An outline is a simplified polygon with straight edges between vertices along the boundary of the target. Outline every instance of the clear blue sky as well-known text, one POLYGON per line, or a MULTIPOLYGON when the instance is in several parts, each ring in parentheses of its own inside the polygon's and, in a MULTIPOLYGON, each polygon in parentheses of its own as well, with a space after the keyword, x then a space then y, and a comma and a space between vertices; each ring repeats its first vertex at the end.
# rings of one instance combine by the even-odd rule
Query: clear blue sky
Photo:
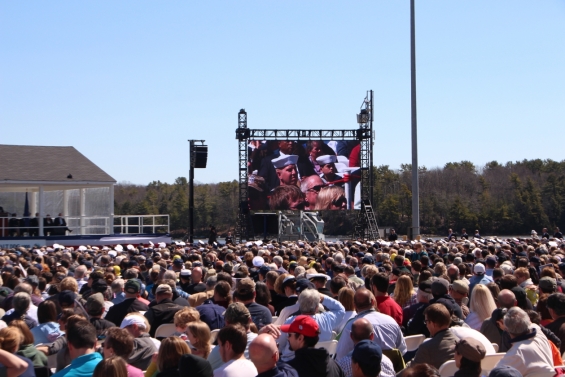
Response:
MULTIPOLYGON (((355 118, 367 89, 375 90, 375 164, 398 169, 401 163, 410 163, 410 80, 409 1, 274 1, 4 1, 0 3, 0 144, 74 146, 118 181, 146 184, 154 179, 172 183, 177 176, 188 176, 188 139, 206 139, 210 149, 208 169, 196 169, 196 180, 205 183, 237 179, 237 142, 234 138, 239 108, 247 109, 249 128, 290 129, 357 128, 355 118)), ((564 159, 562 142, 565 129, 565 2, 561 0, 527 1, 522 0, 416 1, 419 164, 435 168, 451 161, 469 160, 478 165, 494 160, 501 162, 538 158, 564 159)))

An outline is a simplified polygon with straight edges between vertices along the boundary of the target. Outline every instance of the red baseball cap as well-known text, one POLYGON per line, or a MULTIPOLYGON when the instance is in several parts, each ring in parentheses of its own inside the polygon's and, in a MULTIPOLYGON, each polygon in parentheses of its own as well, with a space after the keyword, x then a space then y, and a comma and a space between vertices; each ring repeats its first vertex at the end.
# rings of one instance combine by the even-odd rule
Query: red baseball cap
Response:
POLYGON ((301 334, 307 337, 314 337, 319 335, 319 327, 315 320, 311 317, 307 315, 300 315, 295 318, 293 322, 289 324, 282 325, 280 329, 282 332, 291 333, 296 333, 301 334))

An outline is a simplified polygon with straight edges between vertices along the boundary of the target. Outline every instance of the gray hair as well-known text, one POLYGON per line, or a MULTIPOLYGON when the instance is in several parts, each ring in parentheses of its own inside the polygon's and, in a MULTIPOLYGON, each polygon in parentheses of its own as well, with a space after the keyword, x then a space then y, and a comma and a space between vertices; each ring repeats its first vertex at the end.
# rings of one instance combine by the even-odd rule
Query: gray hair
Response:
POLYGON ((176 282, 177 277, 176 272, 175 272, 171 270, 166 270, 163 276, 163 280, 175 280, 176 282))
POLYGON ((529 326, 532 324, 528 315, 525 311, 518 307, 511 307, 507 312, 504 318, 504 325, 508 333, 515 337, 527 333, 529 330, 529 326))
POLYGON ((382 253, 381 256, 381 260, 383 261, 390 260, 390 254, 386 253, 382 253))
POLYGON ((276 267, 280 267, 281 266, 283 262, 283 258, 282 257, 277 255, 273 258, 273 262, 278 266, 276 267))
POLYGON ((14 310, 21 313, 25 313, 29 309, 31 302, 31 297, 28 293, 24 292, 17 292, 13 297, 13 304, 14 310))
POLYGON ((138 277, 138 273, 136 269, 132 268, 126 270, 124 275, 124 279, 137 279, 138 277))
POLYGON ((315 314, 318 308, 320 301, 320 294, 317 290, 313 289, 305 289, 300 295, 298 299, 299 307, 301 314, 315 314))
POLYGON ((77 267, 76 266, 74 273, 74 277, 78 279, 81 278, 83 278, 85 275, 87 270, 86 266, 82 265, 81 265, 77 267))
POLYGON ((30 295, 32 294, 33 290, 33 289, 31 285, 27 283, 19 283, 14 289, 14 293, 24 292, 30 295))
POLYGON ((428 302, 434 298, 432 294, 430 293, 428 293, 420 289, 418 289, 417 294, 417 298, 419 302, 426 301, 424 302, 428 302))
POLYGON ((217 282, 217 276, 215 275, 208 277, 206 281, 206 286, 211 289, 214 288, 217 282))
POLYGON ((119 278, 115 280, 111 283, 111 288, 114 289, 123 289, 125 284, 125 283, 124 279, 119 278))
POLYGON ((297 276, 304 274, 305 274, 306 271, 304 267, 302 266, 297 266, 294 271, 294 275, 297 276))

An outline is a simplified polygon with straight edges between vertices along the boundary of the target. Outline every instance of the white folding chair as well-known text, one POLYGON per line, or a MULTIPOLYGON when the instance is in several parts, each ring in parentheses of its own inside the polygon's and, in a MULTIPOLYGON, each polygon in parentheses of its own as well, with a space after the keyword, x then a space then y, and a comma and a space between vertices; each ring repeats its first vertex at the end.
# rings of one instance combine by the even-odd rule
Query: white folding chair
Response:
POLYGON ((455 360, 450 360, 445 362, 440 366, 439 371, 441 377, 451 377, 459 370, 457 369, 455 360))
POLYGON ((499 347, 499 345, 495 343, 491 343, 496 353, 498 353, 499 347))
POLYGON ((426 338, 425 335, 421 334, 419 335, 415 335, 404 337, 408 352, 417 350, 422 343, 423 343, 426 338))
POLYGON ((484 359, 481 362, 482 374, 487 376, 490 372, 496 365, 505 355, 507 353, 495 353, 497 354, 486 355, 484 359))
POLYGON ((220 329, 216 329, 211 331, 210 344, 214 344, 218 336, 220 329))
POLYGON ((332 359, 335 356, 337 348, 338 341, 334 340, 329 340, 331 341, 326 341, 318 342, 315 347, 316 348, 325 348, 332 359))
POLYGON ((168 337, 172 335, 176 332, 176 326, 173 324, 163 324, 158 327, 155 333, 155 338, 164 338, 168 337))

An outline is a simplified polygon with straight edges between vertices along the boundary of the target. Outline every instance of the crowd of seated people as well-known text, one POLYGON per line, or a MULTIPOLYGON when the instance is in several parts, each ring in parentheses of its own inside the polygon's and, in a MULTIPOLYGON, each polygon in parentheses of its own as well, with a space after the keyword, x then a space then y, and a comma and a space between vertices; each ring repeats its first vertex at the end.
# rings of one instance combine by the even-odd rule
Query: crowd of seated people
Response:
POLYGON ((0 372, 11 376, 179 377, 183 376, 248 377, 284 376, 299 377, 333 376, 340 377, 447 377, 552 377, 564 374, 565 328, 565 243, 559 238, 529 237, 508 239, 486 238, 413 241, 283 242, 195 245, 180 243, 151 245, 56 247, 4 249, 0 251, 0 372))

